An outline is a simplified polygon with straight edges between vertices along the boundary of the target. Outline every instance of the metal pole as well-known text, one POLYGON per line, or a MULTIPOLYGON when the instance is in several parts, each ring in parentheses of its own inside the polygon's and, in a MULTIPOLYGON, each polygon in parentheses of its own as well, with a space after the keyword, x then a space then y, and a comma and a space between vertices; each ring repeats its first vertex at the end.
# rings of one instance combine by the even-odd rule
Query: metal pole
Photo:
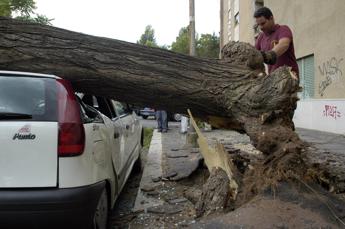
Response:
POLYGON ((191 56, 195 56, 195 52, 196 48, 195 49, 196 44, 195 39, 195 15, 194 0, 189 0, 189 9, 190 21, 189 25, 190 37, 190 42, 189 53, 191 56))
POLYGON ((220 41, 219 45, 220 43, 219 51, 220 49, 219 54, 219 58, 221 58, 221 51, 224 44, 224 27, 223 29, 224 23, 224 16, 223 18, 224 12, 224 1, 222 0, 220 0, 220 41))

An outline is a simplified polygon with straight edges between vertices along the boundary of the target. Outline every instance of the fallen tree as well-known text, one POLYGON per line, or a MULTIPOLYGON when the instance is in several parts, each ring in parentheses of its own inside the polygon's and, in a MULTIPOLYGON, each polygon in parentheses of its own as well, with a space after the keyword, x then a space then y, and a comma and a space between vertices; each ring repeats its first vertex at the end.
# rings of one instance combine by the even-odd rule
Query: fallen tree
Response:
MULTIPOLYGON (((239 181, 235 179, 239 186, 236 204, 240 205, 260 190, 280 180, 290 178, 300 180, 313 173, 303 159, 304 144, 293 130, 292 115, 297 103, 298 81, 287 66, 280 68, 269 75, 265 75, 262 55, 249 44, 234 41, 223 48, 221 60, 196 58, 157 48, 152 48, 126 42, 83 34, 52 27, 0 17, 0 70, 26 71, 53 74, 70 80, 76 90, 102 96, 110 97, 133 104, 139 104, 184 113, 189 108, 194 116, 206 119, 214 126, 223 127, 247 133, 254 145, 265 154, 264 159, 252 165, 253 169, 248 170, 239 181)), ((209 210, 200 202, 201 212, 209 210)), ((209 198, 206 186, 204 198, 209 198)), ((229 192, 225 188, 220 194, 229 192)), ((219 199, 223 204, 227 199, 219 199)))
POLYGON ((293 112, 297 99, 295 95, 298 89, 298 82, 291 74, 289 68, 282 68, 270 75, 264 74, 262 56, 251 45, 243 43, 230 43, 223 51, 224 58, 220 60, 210 59, 203 59, 175 53, 164 49, 146 47, 141 45, 111 39, 92 36, 52 27, 5 18, 0 18, 0 68, 4 70, 26 71, 53 74, 69 79, 77 90, 102 96, 111 97, 134 104, 143 104, 176 112, 184 113, 188 107, 194 115, 208 119, 215 126, 220 126, 246 132, 250 135, 254 143, 259 149, 268 154, 275 151, 279 144, 291 138, 293 124, 289 115, 293 112), (279 127, 277 139, 269 139, 271 130, 270 126, 279 127))

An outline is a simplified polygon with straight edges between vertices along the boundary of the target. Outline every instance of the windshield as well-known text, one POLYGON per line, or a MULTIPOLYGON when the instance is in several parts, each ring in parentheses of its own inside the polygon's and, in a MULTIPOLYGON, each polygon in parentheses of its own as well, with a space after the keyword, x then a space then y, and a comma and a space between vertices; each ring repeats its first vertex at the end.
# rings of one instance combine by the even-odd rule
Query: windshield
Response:
POLYGON ((0 76, 0 110, 1 120, 7 120, 20 119, 40 121, 57 121, 56 108, 56 90, 55 79, 45 78, 24 77, 8 76, 0 76))

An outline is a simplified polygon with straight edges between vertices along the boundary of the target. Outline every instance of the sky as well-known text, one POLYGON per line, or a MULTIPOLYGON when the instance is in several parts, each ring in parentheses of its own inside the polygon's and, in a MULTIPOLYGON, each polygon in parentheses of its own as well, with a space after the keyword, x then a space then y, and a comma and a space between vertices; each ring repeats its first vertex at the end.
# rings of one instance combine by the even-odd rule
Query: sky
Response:
MULTIPOLYGON (((146 26, 151 25, 155 31, 156 42, 160 45, 169 45, 176 40, 180 29, 189 24, 189 0, 35 0, 37 8, 36 13, 43 14, 49 18, 53 18, 52 24, 57 27, 92 35, 111 38, 135 43, 144 32, 146 26)), ((195 17, 196 31, 198 34, 209 33, 215 33, 219 36, 220 24, 220 8, 220 0, 195 0, 195 17)))

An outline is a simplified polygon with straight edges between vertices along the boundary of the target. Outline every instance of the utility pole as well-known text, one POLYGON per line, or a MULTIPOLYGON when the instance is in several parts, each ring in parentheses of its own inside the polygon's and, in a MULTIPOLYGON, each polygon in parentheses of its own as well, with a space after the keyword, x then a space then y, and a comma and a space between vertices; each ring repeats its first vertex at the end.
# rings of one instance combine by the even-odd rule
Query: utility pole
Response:
MULTIPOLYGON (((196 51, 195 30, 195 13, 194 0, 189 0, 189 22, 190 20, 189 27, 189 52, 190 56, 194 56, 196 55, 196 51)), ((188 131, 188 118, 184 116, 183 115, 181 122, 181 132, 183 133, 187 132, 186 137, 186 142, 184 147, 188 148, 193 147, 197 147, 198 145, 197 140, 198 136, 192 124, 190 127, 188 131)))
POLYGON ((224 30, 223 26, 224 22, 223 16, 224 10, 224 1, 222 0, 220 0, 220 40, 219 45, 220 43, 219 52, 219 58, 221 58, 221 50, 223 46, 224 40, 224 30))
POLYGON ((189 53, 191 56, 195 56, 196 51, 195 45, 196 47, 195 36, 195 13, 194 0, 189 0, 189 17, 190 21, 189 26, 190 36, 190 40, 189 45, 190 43, 189 49, 189 53))

